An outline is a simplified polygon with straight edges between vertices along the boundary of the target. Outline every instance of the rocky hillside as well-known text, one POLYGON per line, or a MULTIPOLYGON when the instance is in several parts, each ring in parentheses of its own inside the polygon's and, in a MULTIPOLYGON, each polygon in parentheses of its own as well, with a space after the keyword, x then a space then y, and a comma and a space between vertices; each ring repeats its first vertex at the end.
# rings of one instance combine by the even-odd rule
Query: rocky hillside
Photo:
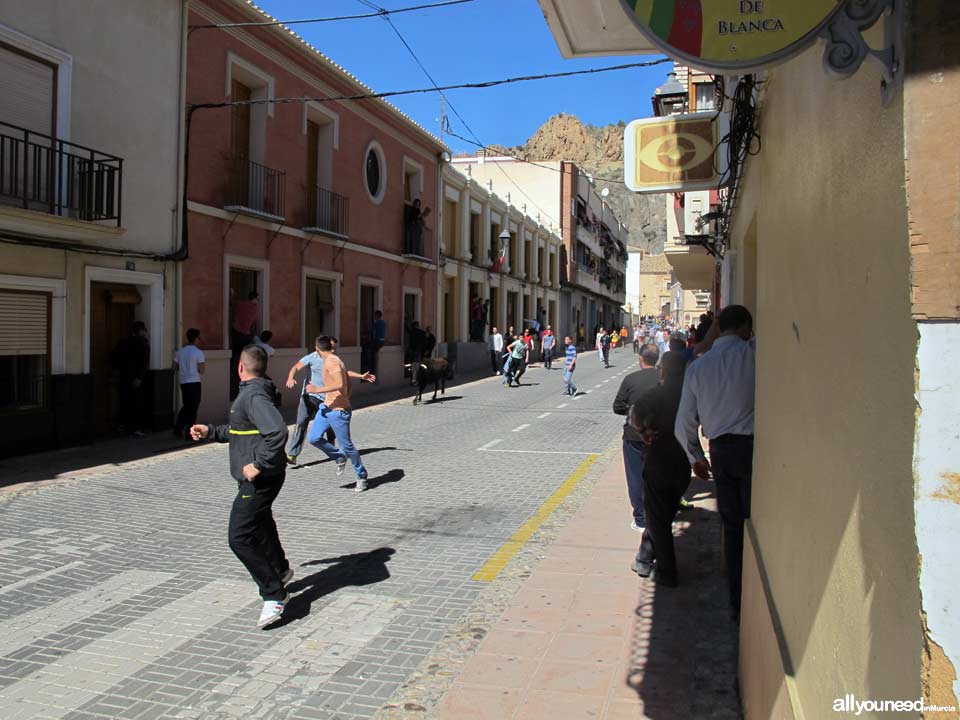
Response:
POLYGON ((666 234, 665 200, 663 195, 641 195, 633 193, 623 185, 623 122, 602 127, 585 125, 575 116, 560 113, 547 120, 525 144, 513 148, 494 146, 498 150, 530 161, 565 160, 573 162, 594 176, 595 185, 598 190, 608 188, 610 193, 606 200, 630 230, 630 246, 656 253, 662 252, 666 234))

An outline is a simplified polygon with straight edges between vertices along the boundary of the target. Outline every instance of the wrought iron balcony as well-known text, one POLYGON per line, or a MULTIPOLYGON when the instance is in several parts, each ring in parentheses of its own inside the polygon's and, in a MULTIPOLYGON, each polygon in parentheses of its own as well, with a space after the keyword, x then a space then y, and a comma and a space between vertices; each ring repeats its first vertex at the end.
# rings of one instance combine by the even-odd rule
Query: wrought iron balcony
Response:
POLYGON ((285 172, 279 171, 253 161, 241 154, 230 158, 228 166, 228 177, 227 194, 224 209, 230 211, 278 222, 285 221, 285 172))
POLYGON ((319 186, 307 189, 307 220, 303 229, 307 232, 324 233, 330 233, 346 237, 349 233, 348 229, 349 209, 349 198, 339 195, 319 186))
POLYGON ((93 222, 112 221, 119 227, 121 223, 123 158, 6 123, 0 121, 0 203, 18 206, 28 210, 93 222))
POLYGON ((403 256, 408 258, 431 263, 436 262, 435 254, 434 237, 432 229, 422 225, 407 225, 405 229, 404 238, 403 256))

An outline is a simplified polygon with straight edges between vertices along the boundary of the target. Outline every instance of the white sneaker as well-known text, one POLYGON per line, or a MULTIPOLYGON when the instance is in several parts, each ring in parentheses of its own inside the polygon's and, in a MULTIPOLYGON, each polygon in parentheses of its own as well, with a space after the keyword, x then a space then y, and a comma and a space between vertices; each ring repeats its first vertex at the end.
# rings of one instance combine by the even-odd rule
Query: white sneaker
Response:
POLYGON ((368 487, 368 483, 367 478, 362 478, 357 480, 355 490, 357 493, 366 491, 368 487))
POLYGON ((257 623, 257 627, 264 628, 272 624, 280 619, 284 610, 285 604, 290 596, 288 592, 283 601, 265 601, 259 618, 257 623))
POLYGON ((294 575, 294 571, 292 567, 289 567, 285 573, 281 576, 281 580, 284 585, 288 583, 293 579, 294 575))
POLYGON ((339 476, 343 473, 347 463, 347 457, 343 457, 336 462, 336 475, 339 476))
POLYGON ((637 532, 642 533, 643 533, 645 529, 643 526, 639 526, 634 519, 631 523, 631 529, 637 532))

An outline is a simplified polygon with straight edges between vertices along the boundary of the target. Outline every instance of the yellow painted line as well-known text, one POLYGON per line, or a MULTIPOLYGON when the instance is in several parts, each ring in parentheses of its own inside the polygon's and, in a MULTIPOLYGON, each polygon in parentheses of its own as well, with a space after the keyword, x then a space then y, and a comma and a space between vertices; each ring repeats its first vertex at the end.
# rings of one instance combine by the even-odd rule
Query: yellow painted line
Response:
POLYGON ((527 542, 541 525, 552 513, 583 478, 588 470, 598 458, 599 454, 593 454, 584 460, 564 482, 539 508, 536 513, 517 530, 490 558, 472 578, 473 581, 491 582, 499 575, 507 564, 527 542))

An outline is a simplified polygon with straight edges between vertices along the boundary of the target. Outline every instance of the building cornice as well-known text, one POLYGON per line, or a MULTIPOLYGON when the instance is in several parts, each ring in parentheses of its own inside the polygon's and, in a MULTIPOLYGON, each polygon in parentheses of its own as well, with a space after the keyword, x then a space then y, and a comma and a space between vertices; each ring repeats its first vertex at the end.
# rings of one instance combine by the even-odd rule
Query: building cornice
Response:
MULTIPOLYGON (((382 118, 360 107, 356 102, 340 101, 331 101, 340 107, 366 120, 398 141, 409 146, 427 158, 435 159, 437 153, 449 150, 437 138, 411 118, 385 100, 376 98, 368 101, 389 115, 408 131, 422 141, 418 143, 413 137, 401 135, 382 118)), ((365 85, 286 27, 279 25, 259 29, 271 32, 276 39, 311 63, 319 66, 320 70, 337 78, 357 94, 374 93, 372 89, 365 85)), ((220 32, 226 32, 287 71, 315 88, 322 94, 329 96, 337 96, 345 94, 259 39, 246 28, 223 28, 220 32)), ((222 0, 252 20, 275 20, 271 16, 245 0, 222 0)), ((233 22, 202 1, 194 0, 189 8, 213 24, 228 24, 233 22)))

